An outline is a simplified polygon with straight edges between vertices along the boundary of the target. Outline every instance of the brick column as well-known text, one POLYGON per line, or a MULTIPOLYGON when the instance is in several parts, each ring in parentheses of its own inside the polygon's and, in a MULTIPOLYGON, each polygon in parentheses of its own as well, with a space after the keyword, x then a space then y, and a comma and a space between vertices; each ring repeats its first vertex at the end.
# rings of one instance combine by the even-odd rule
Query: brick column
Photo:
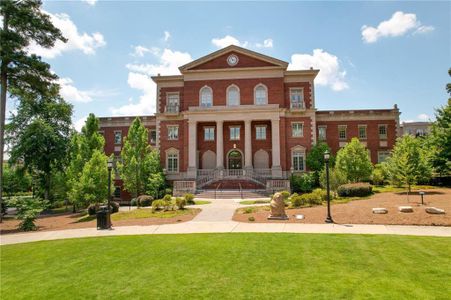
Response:
POLYGON ((223 121, 221 120, 216 122, 216 157, 217 161, 216 162, 216 166, 219 170, 224 168, 224 163, 223 165, 224 160, 223 145, 223 121))
POLYGON ((279 119, 272 119, 271 121, 272 143, 272 176, 276 178, 278 178, 282 177, 282 170, 280 164, 280 138, 279 119))
POLYGON ((245 169, 252 169, 252 138, 251 140, 252 133, 251 120, 245 120, 245 151, 244 155, 245 161, 245 169))
POLYGON ((189 158, 188 163, 188 167, 187 176, 190 178, 196 178, 197 174, 196 154, 197 150, 197 131, 196 129, 197 125, 196 121, 188 121, 189 128, 188 141, 188 156, 189 158))

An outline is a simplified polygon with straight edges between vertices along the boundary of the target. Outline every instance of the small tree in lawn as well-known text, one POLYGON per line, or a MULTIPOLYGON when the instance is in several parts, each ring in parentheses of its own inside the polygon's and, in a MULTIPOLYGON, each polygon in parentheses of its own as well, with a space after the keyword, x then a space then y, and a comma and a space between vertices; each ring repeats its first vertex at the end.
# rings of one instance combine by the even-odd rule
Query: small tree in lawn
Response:
MULTIPOLYGON (((341 171, 336 168, 331 168, 329 172, 329 184, 330 188, 334 193, 336 196, 336 192, 339 186, 347 183, 347 181, 346 177, 341 171)), ((320 186, 324 189, 328 188, 327 187, 326 175, 326 171, 327 170, 323 169, 320 174, 320 186)))
POLYGON ((156 199, 159 198, 160 192, 165 185, 165 179, 164 175, 160 172, 156 173, 154 173, 150 174, 147 184, 147 192, 148 194, 153 196, 155 200, 156 199))
POLYGON ((151 173, 150 166, 150 160, 151 148, 148 142, 149 137, 148 135, 148 131, 144 126, 139 118, 135 118, 130 127, 121 152, 121 162, 118 163, 118 168, 120 176, 124 183, 124 188, 131 193, 134 198, 142 194, 146 191, 146 185, 151 173))
POLYGON ((388 158, 386 166, 390 180, 393 184, 399 182, 407 186, 408 190, 407 196, 411 189, 411 185, 419 183, 417 182, 430 179, 431 175, 431 168, 428 162, 426 153, 421 144, 420 140, 410 135, 405 135, 402 137, 398 138, 395 146, 390 157, 388 158))
MULTIPOLYGON (((312 148, 307 154, 306 162, 307 166, 310 170, 314 172, 315 176, 315 184, 319 184, 319 175, 321 171, 322 170, 323 170, 325 165, 324 156, 325 151, 329 151, 329 153, 331 152, 330 147, 325 143, 319 143, 312 147, 312 148)), ((335 159, 332 155, 330 157, 329 164, 333 167, 335 163, 335 159)))
MULTIPOLYGON (((435 171, 440 175, 447 174, 451 174, 451 97, 446 105, 436 110, 436 121, 432 125, 431 132, 428 137, 428 142, 431 151, 430 160, 435 171)), ((450 76, 451 74, 451 68, 450 70, 450 76)), ((451 94, 451 91, 448 92, 451 94)))
POLYGON ((78 182, 75 183, 74 190, 78 202, 84 205, 101 203, 108 198, 108 175, 107 162, 108 158, 105 154, 98 150, 95 150, 90 160, 85 165, 78 182))
POLYGON ((37 228, 34 222, 42 210, 48 207, 48 202, 44 200, 41 200, 37 198, 25 197, 16 197, 8 201, 8 206, 15 207, 17 210, 17 218, 22 221, 18 224, 19 229, 25 231, 29 231, 36 230, 37 228))
POLYGON ((370 159, 368 151, 360 142, 357 138, 353 138, 350 143, 343 148, 338 151, 336 159, 336 163, 335 167, 345 175, 348 181, 355 182, 369 180, 372 172, 373 167, 370 159))

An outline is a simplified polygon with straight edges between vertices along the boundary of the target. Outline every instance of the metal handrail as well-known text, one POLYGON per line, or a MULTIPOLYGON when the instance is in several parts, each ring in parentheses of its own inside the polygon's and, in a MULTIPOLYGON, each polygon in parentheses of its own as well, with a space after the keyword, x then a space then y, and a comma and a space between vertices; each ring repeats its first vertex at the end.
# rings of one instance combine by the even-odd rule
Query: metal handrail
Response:
POLYGON ((216 201, 217 198, 217 191, 221 185, 223 183, 220 182, 215 190, 215 195, 214 193, 215 199, 216 201))
POLYGON ((243 195, 241 183, 237 183, 239 184, 240 194, 241 199, 243 199, 243 195))

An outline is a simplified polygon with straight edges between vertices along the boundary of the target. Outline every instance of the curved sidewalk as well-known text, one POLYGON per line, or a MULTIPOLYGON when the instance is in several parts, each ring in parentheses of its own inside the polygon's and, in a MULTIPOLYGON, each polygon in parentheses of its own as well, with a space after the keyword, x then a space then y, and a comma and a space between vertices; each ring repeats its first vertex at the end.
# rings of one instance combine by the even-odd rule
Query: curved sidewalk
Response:
POLYGON ((52 240, 72 238, 93 237, 124 235, 165 234, 211 233, 260 232, 285 233, 320 233, 343 234, 384 234, 401 235, 432 236, 451 237, 451 227, 425 226, 374 225, 361 225, 315 224, 275 223, 244 223, 232 221, 218 222, 211 222, 205 221, 201 222, 192 221, 184 223, 143 226, 130 226, 116 227, 111 230, 96 230, 95 228, 75 229, 26 233, 2 235, 0 241, 1 245, 22 243, 46 240, 52 240))

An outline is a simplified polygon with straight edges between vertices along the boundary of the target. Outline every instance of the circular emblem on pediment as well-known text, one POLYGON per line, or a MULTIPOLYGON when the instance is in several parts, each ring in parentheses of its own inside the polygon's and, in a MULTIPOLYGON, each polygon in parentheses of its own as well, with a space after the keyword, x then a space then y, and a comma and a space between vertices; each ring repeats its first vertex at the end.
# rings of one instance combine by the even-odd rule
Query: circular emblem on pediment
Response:
POLYGON ((234 54, 232 54, 228 56, 227 61, 227 62, 229 66, 233 66, 237 65, 238 61, 239 61, 238 57, 234 54))

